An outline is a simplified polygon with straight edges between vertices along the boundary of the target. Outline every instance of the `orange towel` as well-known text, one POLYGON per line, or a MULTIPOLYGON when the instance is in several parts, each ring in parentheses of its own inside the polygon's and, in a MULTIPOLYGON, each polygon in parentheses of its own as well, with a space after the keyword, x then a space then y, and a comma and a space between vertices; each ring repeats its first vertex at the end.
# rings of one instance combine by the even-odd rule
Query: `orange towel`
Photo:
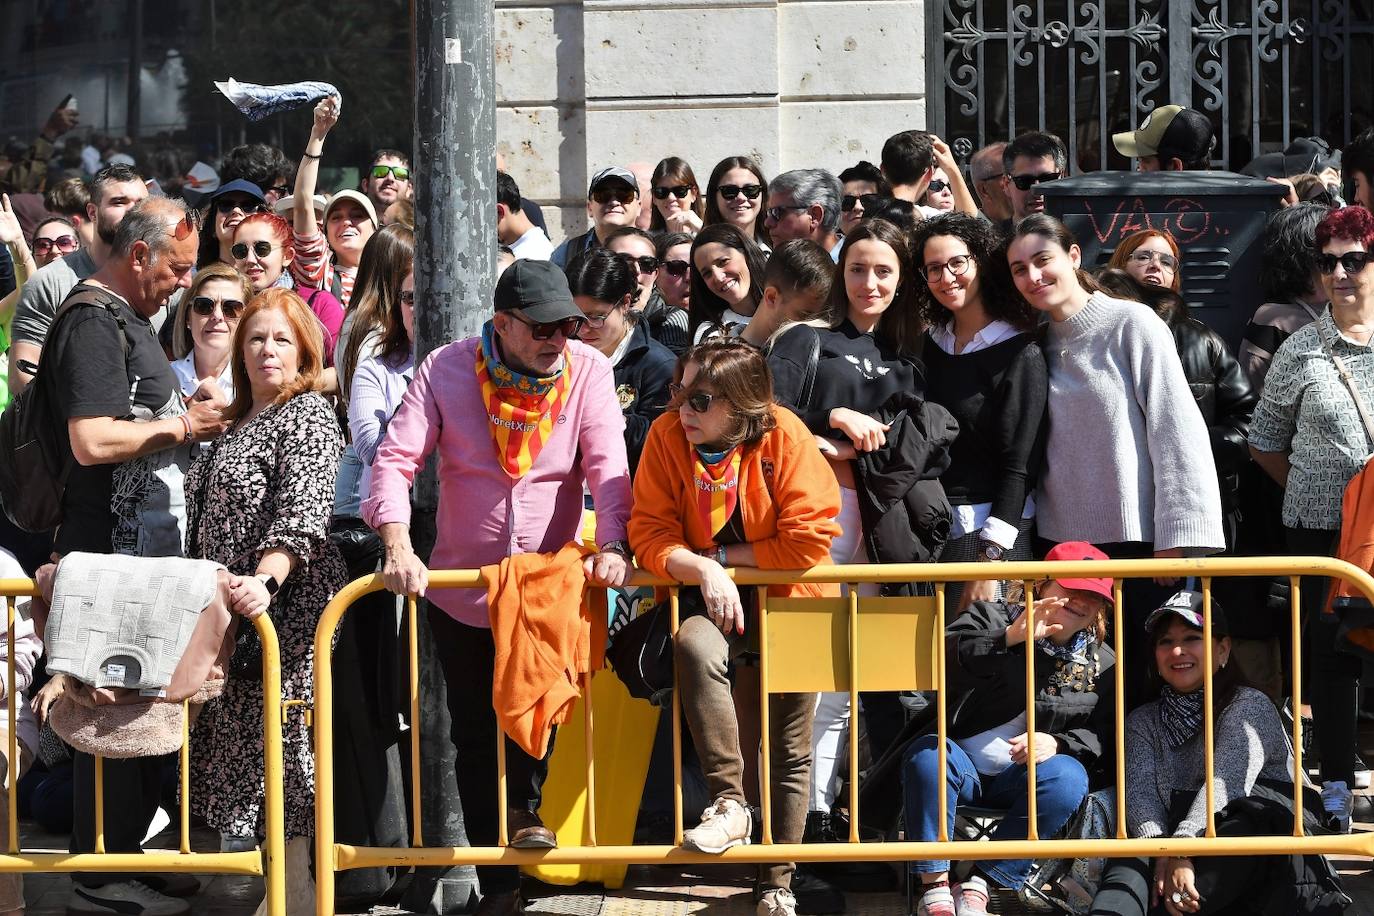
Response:
POLYGON ((481 569, 488 584, 489 612, 495 651, 492 702, 501 729, 530 756, 541 759, 547 751, 552 727, 567 720, 581 691, 581 676, 603 665, 607 623, 604 602, 583 600, 588 591, 581 560, 594 551, 572 542, 554 554, 520 554, 481 569), (599 604, 600 614, 592 609, 599 604))

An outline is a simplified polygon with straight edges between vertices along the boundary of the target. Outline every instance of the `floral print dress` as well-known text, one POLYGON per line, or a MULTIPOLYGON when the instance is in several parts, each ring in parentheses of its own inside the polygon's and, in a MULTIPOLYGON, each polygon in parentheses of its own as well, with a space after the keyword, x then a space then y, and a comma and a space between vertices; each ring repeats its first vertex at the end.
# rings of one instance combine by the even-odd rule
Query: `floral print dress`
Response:
MULTIPOLYGON (((189 540, 201 557, 223 564, 233 573, 252 576, 263 553, 272 547, 288 551, 299 561, 268 608, 280 642, 283 698, 313 702, 313 641, 325 605, 348 580, 344 560, 326 537, 343 440, 334 412, 319 393, 307 393, 270 407, 225 434, 194 462, 186 478, 189 540)), ((222 695, 203 708, 191 737, 191 806, 214 828, 235 836, 264 835, 263 696, 260 682, 229 677, 222 695)), ((292 708, 284 718, 283 738, 286 836, 313 836, 314 765, 310 735, 299 707, 292 708)))

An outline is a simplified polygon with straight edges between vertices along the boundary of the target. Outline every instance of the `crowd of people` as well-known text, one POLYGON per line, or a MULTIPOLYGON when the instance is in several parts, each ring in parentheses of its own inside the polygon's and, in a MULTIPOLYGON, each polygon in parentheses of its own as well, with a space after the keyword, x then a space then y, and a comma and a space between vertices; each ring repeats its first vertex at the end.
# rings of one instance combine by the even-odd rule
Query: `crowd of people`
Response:
MULTIPOLYGON (((910 129, 886 139, 879 164, 766 174, 749 156, 722 159, 702 187, 684 158, 597 169, 587 187, 588 230, 554 246, 540 210, 502 168, 495 184, 501 271, 482 333, 416 358, 413 178, 404 152, 377 150, 358 189, 316 193, 338 103, 321 100, 298 164, 260 144, 231 151, 202 200, 152 194, 135 162, 2 199, 0 313, 8 336, 7 397, 41 405, 69 455, 56 531, 0 530, 6 568, 26 574, 72 552, 211 559, 228 570, 234 612, 273 617, 287 697, 312 699, 314 631, 325 606, 350 578, 380 570, 392 593, 421 595, 447 690, 463 824, 472 845, 496 845, 504 806, 510 846, 535 850, 559 843, 539 812, 557 727, 508 724, 517 698, 499 694, 513 639, 486 591, 429 588, 429 572, 539 559, 541 573, 624 591, 637 567, 682 582, 680 626, 670 641, 693 762, 704 779, 706 808, 682 844, 705 854, 758 840, 760 812, 759 594, 735 586, 730 568, 797 570, 824 564, 982 562, 987 576, 948 588, 947 746, 938 747, 935 706, 921 693, 789 693, 769 697, 771 841, 820 842, 848 836, 849 793, 863 791, 861 831, 929 841, 954 836, 960 806, 999 809, 994 839, 1027 836, 1029 761, 1035 760, 1037 835, 1114 836, 1082 815, 1103 793, 1124 792, 1129 837, 1197 837, 1214 818, 1219 833, 1287 833, 1300 813, 1314 832, 1347 830, 1370 814, 1356 742, 1360 659, 1342 650, 1321 579, 1302 581, 1303 661, 1319 773, 1302 813, 1293 811, 1292 660, 1285 657, 1287 594, 1275 582, 1216 591, 1206 654, 1203 596, 1188 580, 1124 580, 1124 632, 1108 633, 1116 583, 1104 576, 1012 583, 998 575, 1003 561, 1335 553, 1345 489, 1374 449, 1360 398, 1374 396, 1374 131, 1277 179, 1284 202, 1265 227, 1261 302, 1234 304, 1251 318, 1239 351, 1187 312, 1187 251, 1163 228, 1129 234, 1096 270, 1067 226, 1046 212, 1041 187, 1070 174, 1064 143, 1036 131, 976 152, 966 171, 938 136, 910 129), (438 464, 437 540, 423 558, 412 541, 412 483, 432 458, 438 464), (1116 665, 1124 666, 1128 786, 1114 786, 1116 665), (1203 758, 1205 703, 1216 725, 1211 809, 1203 758), (1026 655, 1034 660, 1035 730, 1027 729, 1026 655), (506 798, 497 797, 497 729, 505 732, 506 798), (847 742, 864 743, 865 774, 847 772, 847 742), (1341 201, 1339 169, 1354 182, 1354 203, 1341 201)), ((1349 901, 1320 857, 1114 859, 1086 889, 1078 913, 1341 913, 1349 901)), ((189 806, 232 850, 263 835, 262 681, 232 668, 224 692, 194 722, 189 806)), ((370 615, 350 614, 335 653, 357 665, 358 714, 341 739, 363 760, 401 739, 385 685, 401 665, 392 598, 373 595, 370 615)), ((910 863, 915 915, 983 916, 999 889, 1041 893, 1042 864, 1030 860, 910 863)), ((847 890, 891 886, 888 866, 775 863, 758 869, 760 916, 843 912, 847 890)), ((155 829, 174 760, 136 756, 104 761, 105 849, 136 853, 155 829)), ((313 757, 306 720, 293 712, 284 725, 289 913, 312 911, 313 757)), ((173 876, 77 874, 72 912, 184 914, 196 884, 173 876)), ((1145 169, 1205 169, 1212 143, 1203 115, 1171 105, 1114 142, 1145 169)), ((74 852, 93 850, 93 758, 70 747, 66 804, 74 852)), ((482 915, 524 912, 516 868, 480 866, 482 915)), ((32 632, 16 632, 17 672, 42 719, 50 705, 32 632)), ((22 771, 47 770, 60 739, 21 724, 22 771)), ((840 595, 839 585, 770 586, 770 598, 840 595)), ((0 911, 23 911, 17 878, 0 882, 0 911)), ((920 594, 912 584, 859 586, 861 596, 920 594)), ((550 655, 574 654, 545 631, 550 655)))

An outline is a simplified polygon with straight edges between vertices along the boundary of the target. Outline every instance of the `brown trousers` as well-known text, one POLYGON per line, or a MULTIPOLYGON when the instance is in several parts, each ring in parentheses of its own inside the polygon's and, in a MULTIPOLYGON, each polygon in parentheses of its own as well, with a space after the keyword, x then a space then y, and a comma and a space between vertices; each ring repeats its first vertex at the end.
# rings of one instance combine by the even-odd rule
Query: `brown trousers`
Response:
MULTIPOLYGON (((697 615, 683 620, 675 637, 674 656, 682 704, 712 798, 728 798, 747 805, 743 782, 744 765, 737 720, 726 666, 732 652, 744 649, 743 638, 734 634, 727 638, 707 617, 697 615)), ((769 707, 772 826, 773 841, 780 843, 801 842, 807 814, 811 764, 811 730, 816 695, 812 693, 772 694, 769 707)), ((767 887, 790 888, 794 862, 761 866, 760 881, 767 887)))

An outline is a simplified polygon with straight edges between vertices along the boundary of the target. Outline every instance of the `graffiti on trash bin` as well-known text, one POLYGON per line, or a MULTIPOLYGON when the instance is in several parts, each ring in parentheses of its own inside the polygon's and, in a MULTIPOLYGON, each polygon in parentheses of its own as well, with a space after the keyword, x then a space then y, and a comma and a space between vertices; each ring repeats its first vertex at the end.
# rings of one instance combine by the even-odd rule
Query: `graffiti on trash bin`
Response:
MULTIPOLYGON (((1231 232, 1221 220, 1214 220, 1211 210, 1200 200, 1184 197, 1167 198, 1163 206, 1147 206, 1144 197, 1124 198, 1107 197, 1096 200, 1082 199, 1085 214, 1099 243, 1105 245, 1112 244, 1136 232, 1146 230, 1167 231, 1184 247, 1228 236, 1231 232)), ((1159 198, 1150 198, 1153 204, 1159 198)))

